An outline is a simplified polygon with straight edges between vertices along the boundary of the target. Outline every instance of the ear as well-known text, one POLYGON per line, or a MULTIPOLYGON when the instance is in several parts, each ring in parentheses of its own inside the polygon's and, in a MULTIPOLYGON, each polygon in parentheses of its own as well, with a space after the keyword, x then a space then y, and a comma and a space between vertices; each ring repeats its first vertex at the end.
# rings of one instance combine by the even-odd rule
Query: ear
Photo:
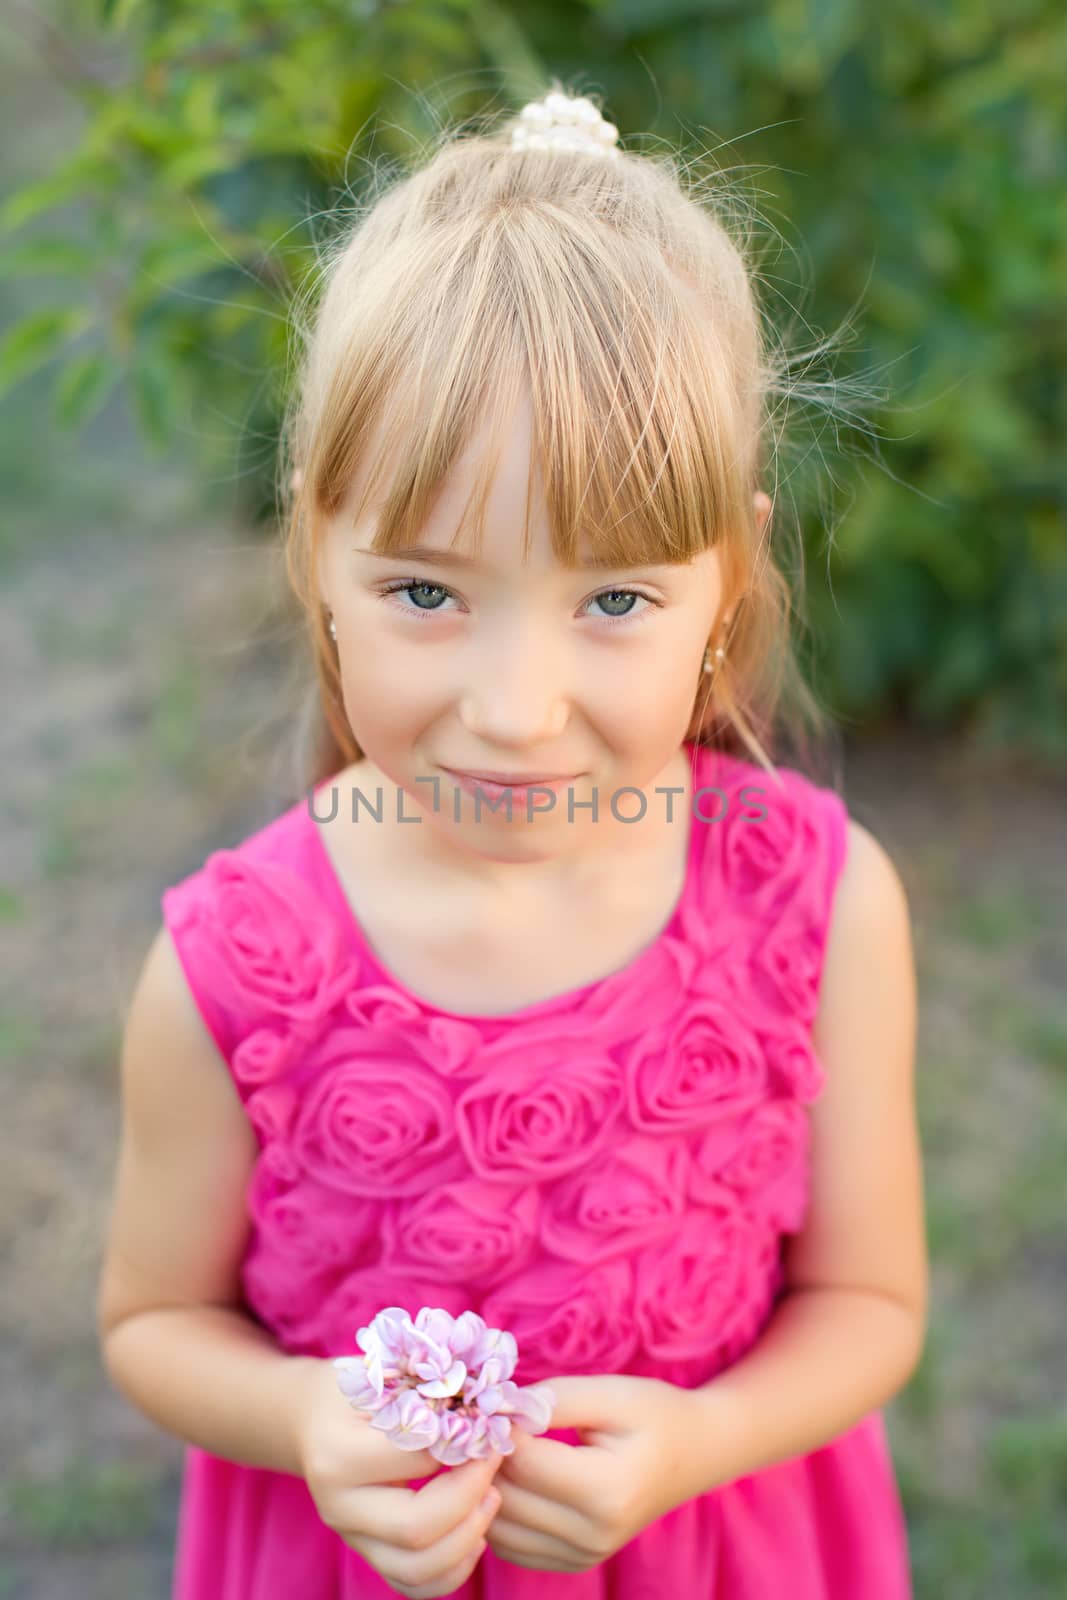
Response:
POLYGON ((772 508, 772 503, 769 497, 762 491, 756 491, 754 499, 760 531, 762 532, 772 508))

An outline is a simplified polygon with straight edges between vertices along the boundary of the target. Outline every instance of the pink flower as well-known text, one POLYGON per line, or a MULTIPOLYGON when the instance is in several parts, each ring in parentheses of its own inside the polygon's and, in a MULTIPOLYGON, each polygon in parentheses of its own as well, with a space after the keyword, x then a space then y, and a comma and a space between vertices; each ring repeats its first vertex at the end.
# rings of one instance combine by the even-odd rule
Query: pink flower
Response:
POLYGON ((281 1185, 257 1173, 250 1188, 250 1212, 257 1228, 255 1248, 264 1261, 290 1272, 296 1285, 325 1272, 354 1269, 363 1260, 373 1260, 378 1253, 383 1215, 388 1208, 379 1201, 353 1197, 341 1208, 336 1205, 336 1196, 313 1179, 303 1174, 296 1184, 281 1185))
MULTIPOLYGON (((678 991, 729 993, 743 982, 736 976, 743 950, 736 922, 730 918, 720 919, 715 913, 716 887, 712 879, 715 862, 715 844, 709 839, 703 859, 703 876, 705 883, 702 891, 688 898, 680 912, 680 946, 692 955, 696 952, 697 960, 685 981, 677 986, 678 991)), ((715 830, 719 824, 698 822, 697 826, 715 830)))
POLYGON ((486 1046, 479 1058, 480 1075, 459 1097, 455 1110, 456 1132, 472 1169, 482 1177, 495 1182, 522 1182, 559 1175, 594 1159, 610 1138, 622 1111, 619 1068, 581 1028, 546 1018, 540 1027, 530 1024, 517 1040, 506 1034, 499 1043, 486 1046))
POLYGON ((306 1183, 294 1185, 280 1176, 264 1156, 255 1164, 248 1190, 248 1212, 252 1225, 251 1239, 240 1271, 246 1303, 254 1314, 288 1349, 305 1342, 317 1304, 360 1256, 359 1219, 342 1218, 322 1205, 323 1192, 306 1183))
POLYGON ((300 1346, 315 1323, 315 1318, 308 1305, 308 1294, 328 1294, 336 1278, 336 1274, 299 1271, 256 1241, 241 1265, 240 1274, 245 1301, 258 1320, 288 1349, 300 1346))
POLYGON ((410 1046, 419 1050, 427 1063, 442 1076, 453 1077, 468 1069, 484 1042, 477 1026, 457 1017, 427 1015, 423 1007, 396 988, 381 983, 354 988, 346 998, 346 1007, 350 1015, 360 1026, 381 1031, 392 1026, 403 1032, 410 1046))
POLYGON ((299 1097, 293 1085, 283 1080, 273 1080, 252 1091, 246 1102, 246 1111, 261 1144, 262 1154, 260 1158, 277 1176, 290 1181, 298 1178, 300 1169, 288 1141, 294 1113, 299 1097))
POLYGON ((482 1037, 477 1027, 458 1018, 434 1016, 425 1025, 425 1053, 427 1061, 443 1076, 452 1077, 477 1065, 477 1056, 483 1045, 482 1037))
POLYGON ((232 1062, 234 1075, 239 1084, 253 1086, 265 1083, 280 1076, 293 1062, 298 1052, 298 1043, 292 1034, 282 1033, 272 1028, 258 1028, 244 1038, 233 1051, 232 1062))
MULTIPOLYGON (((437 1444, 441 1430, 439 1413, 422 1394, 412 1389, 403 1389, 389 1399, 372 1418, 373 1425, 388 1433, 391 1442, 403 1450, 425 1450, 437 1444)), ((354 1363, 356 1358, 340 1358, 354 1363)))
POLYGON ((691 1166, 690 1193, 699 1202, 712 1201, 723 1183, 734 1189, 748 1213, 761 1222, 788 1232, 800 1225, 806 1202, 806 1161, 808 1122, 803 1109, 790 1098, 771 1099, 727 1124, 730 1137, 726 1144, 718 1136, 719 1126, 708 1130, 697 1141, 691 1166))
POLYGON ((666 1025, 672 1014, 679 994, 694 981, 702 958, 700 946, 694 948, 689 941, 664 932, 632 960, 591 990, 582 1000, 576 1012, 566 1014, 556 1025, 577 1025, 585 1031, 595 1027, 599 1036, 609 1036, 615 1045, 666 1025))
POLYGON ((387 1028, 335 1028, 316 1054, 317 1073, 302 1091, 291 1134, 291 1148, 300 1168, 333 1188, 350 1194, 387 1198, 427 1192, 456 1179, 463 1173, 464 1163, 452 1130, 452 1093, 438 1075, 424 1065, 410 1039, 387 1028))
POLYGON ((734 1191, 724 1184, 700 1212, 690 1212, 676 1231, 657 1241, 635 1258, 635 1315, 644 1349, 659 1360, 674 1361, 711 1356, 744 1329, 750 1327, 761 1312, 774 1257, 767 1247, 768 1231, 745 1214, 734 1191))
POLYGON ((688 1157, 683 1147, 661 1139, 636 1135, 610 1150, 600 1161, 589 1164, 551 1188, 546 1199, 540 1229, 541 1242, 548 1251, 582 1264, 602 1261, 653 1240, 675 1225, 684 1210, 688 1157))
POLYGON ((712 1119, 730 1116, 759 1099, 765 1090, 766 1067, 758 1042, 732 1006, 711 994, 686 996, 675 1009, 675 1019, 666 1038, 652 1031, 630 1050, 626 1062, 626 1091, 630 1120, 636 1128, 651 1133, 697 1128, 712 1119))
POLYGON ((457 1282, 473 1286, 491 1280, 504 1268, 515 1269, 536 1245, 537 1221, 541 1203, 536 1186, 504 1186, 473 1177, 421 1195, 388 1217, 383 1228, 384 1255, 404 1270, 435 1271, 446 1261, 457 1282))
POLYGON ((396 988, 383 983, 361 983, 351 989, 345 998, 345 1008, 350 1017, 361 1025, 376 1027, 392 1024, 401 1025, 416 1022, 422 1015, 420 1007, 411 999, 396 988))
POLYGON ((788 1013, 799 1022, 810 1026, 817 1012, 817 994, 822 963, 821 948, 810 920, 792 907, 775 925, 768 928, 753 955, 752 973, 755 990, 776 1008, 785 1007, 788 1013))
POLYGON ((354 980, 355 972, 343 953, 341 927, 297 873, 270 861, 255 861, 234 850, 213 851, 204 864, 204 891, 214 914, 201 925, 219 1004, 239 1016, 252 1014, 306 1039, 317 1035, 354 980))
POLYGON ((761 925, 795 894, 799 878, 809 875, 823 848, 810 801, 806 800, 802 776, 779 768, 782 787, 768 774, 755 783, 740 767, 736 772, 724 763, 724 777, 720 779, 729 794, 725 818, 712 829, 724 886, 740 905, 748 904, 761 925))
POLYGON ((509 1332, 489 1327, 478 1314, 468 1310, 456 1318, 442 1308, 422 1307, 413 1321, 405 1309, 391 1305, 358 1330, 357 1340, 365 1356, 336 1358, 333 1363, 341 1390, 355 1408, 368 1412, 373 1426, 387 1433, 391 1441, 405 1451, 427 1450, 443 1463, 454 1464, 471 1458, 513 1454, 512 1425, 537 1434, 547 1429, 555 1397, 549 1388, 520 1390, 511 1379, 517 1359, 517 1342, 509 1332))
POLYGON ((815 1049, 809 1028, 797 1022, 759 1032, 773 1083, 780 1092, 790 1094, 800 1102, 810 1103, 817 1099, 825 1084, 826 1076, 825 1069, 815 1049))
POLYGON ((632 1264, 628 1258, 621 1257, 586 1267, 576 1265, 562 1270, 557 1262, 548 1261, 519 1272, 496 1286, 483 1299, 481 1309, 487 1320, 513 1328, 521 1349, 524 1373, 533 1379, 548 1376, 554 1371, 605 1373, 622 1371, 639 1343, 633 1316, 632 1264))

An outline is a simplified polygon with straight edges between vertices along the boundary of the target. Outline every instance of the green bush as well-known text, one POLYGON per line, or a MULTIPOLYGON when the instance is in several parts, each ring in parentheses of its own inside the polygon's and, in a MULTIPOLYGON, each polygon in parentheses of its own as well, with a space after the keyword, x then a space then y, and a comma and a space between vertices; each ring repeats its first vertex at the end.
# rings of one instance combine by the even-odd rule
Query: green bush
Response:
POLYGON ((274 511, 273 448, 288 375, 287 304, 313 266, 320 212, 359 190, 376 162, 403 162, 446 121, 541 94, 551 76, 602 95, 626 142, 677 146, 701 167, 703 148, 751 189, 769 228, 764 287, 770 317, 836 328, 855 317, 868 342, 863 363, 836 353, 824 376, 860 397, 873 373, 880 381, 874 405, 856 410, 855 428, 826 439, 825 419, 803 419, 782 462, 778 489, 797 505, 805 530, 811 667, 820 690, 846 725, 902 715, 934 728, 963 724, 985 741, 1021 744, 1057 759, 1067 753, 1067 403, 1067 217, 1062 66, 1067 56, 1067 14, 1048 0, 973 0, 955 7, 780 0, 755 8, 705 0, 562 0, 521 11, 492 0, 228 0, 102 0, 92 8, 67 2, 63 56, 88 115, 81 144, 48 175, 7 199, 0 271, 53 281, 52 303, 21 318, 0 343, 0 395, 52 362, 56 416, 80 428, 126 383, 149 443, 162 452, 180 427, 197 430, 205 457, 231 471, 238 445, 254 458, 241 471, 248 515, 268 522, 274 511), (38 219, 78 200, 78 222, 44 233, 38 219), (806 267, 798 283, 782 263, 791 257, 806 267), (239 418, 219 435, 203 424, 239 418))

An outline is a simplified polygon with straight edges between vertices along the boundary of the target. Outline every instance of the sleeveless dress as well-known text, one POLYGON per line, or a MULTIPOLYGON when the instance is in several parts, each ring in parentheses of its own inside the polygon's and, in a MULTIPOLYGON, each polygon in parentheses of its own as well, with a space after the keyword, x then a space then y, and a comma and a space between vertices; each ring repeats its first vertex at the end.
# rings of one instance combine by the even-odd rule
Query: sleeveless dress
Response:
MULTIPOLYGON (((289 1354, 359 1355, 355 1332, 385 1306, 471 1308, 518 1339, 517 1383, 531 1385, 556 1373, 648 1375, 690 1388, 707 1382, 756 1343, 783 1289, 782 1236, 801 1228, 809 1196, 809 1107, 825 1080, 811 1037, 834 893, 847 850, 845 802, 788 766, 775 768, 781 787, 758 766, 703 745, 687 744, 694 779, 685 888, 666 927, 631 963, 602 979, 496 1017, 451 1012, 424 1001, 384 968, 361 931, 314 820, 333 813, 328 780, 266 826, 163 892, 162 909, 192 993, 253 1125, 259 1149, 246 1197, 251 1229, 242 1268, 244 1308, 289 1354)), ((675 1508, 598 1566, 578 1575, 516 1567, 488 1549, 456 1596, 472 1600, 911 1600, 906 1527, 881 1410, 819 1448, 730 1482, 675 1508)), ((385 1600, 396 1591, 319 1516, 302 1478, 231 1462, 186 1445, 171 1600, 385 1600)), ((578 1432, 560 1428, 546 1435, 578 1446, 578 1432)))

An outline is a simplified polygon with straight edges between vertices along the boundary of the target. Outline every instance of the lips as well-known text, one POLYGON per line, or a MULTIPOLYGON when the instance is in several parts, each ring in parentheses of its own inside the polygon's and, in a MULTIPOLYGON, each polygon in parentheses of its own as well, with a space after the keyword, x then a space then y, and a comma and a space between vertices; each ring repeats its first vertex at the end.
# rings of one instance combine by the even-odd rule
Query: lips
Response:
POLYGON ((539 795, 560 793, 575 783, 574 775, 550 779, 542 776, 535 779, 520 782, 514 777, 503 783, 482 775, 471 775, 456 769, 444 768, 458 788, 477 800, 481 798, 493 804, 502 803, 507 804, 509 816, 512 803, 528 808, 537 801, 539 795))
POLYGON ((446 769, 459 777, 485 781, 501 786, 527 785, 539 783, 567 782, 578 775, 572 774, 499 773, 486 770, 446 769))

